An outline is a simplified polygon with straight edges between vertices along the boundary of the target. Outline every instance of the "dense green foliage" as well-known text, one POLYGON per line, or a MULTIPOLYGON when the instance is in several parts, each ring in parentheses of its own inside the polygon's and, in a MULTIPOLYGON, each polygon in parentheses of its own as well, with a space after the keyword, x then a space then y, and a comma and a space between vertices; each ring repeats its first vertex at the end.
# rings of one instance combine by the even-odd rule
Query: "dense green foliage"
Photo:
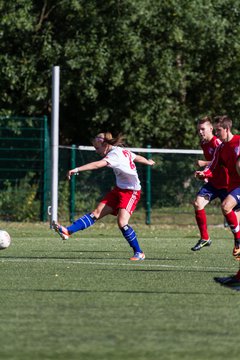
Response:
POLYGON ((145 146, 149 144, 160 147, 193 147, 197 145, 195 134, 196 118, 203 115, 228 113, 233 119, 236 129, 240 124, 238 117, 240 107, 240 9, 238 0, 111 0, 107 1, 93 0, 46 0, 42 1, 30 0, 0 0, 0 84, 2 91, 0 102, 0 114, 33 115, 51 115, 51 73, 53 65, 61 65, 61 100, 60 113, 61 141, 65 143, 89 143, 89 138, 100 130, 110 130, 116 133, 120 131, 127 135, 127 142, 134 146, 145 146))

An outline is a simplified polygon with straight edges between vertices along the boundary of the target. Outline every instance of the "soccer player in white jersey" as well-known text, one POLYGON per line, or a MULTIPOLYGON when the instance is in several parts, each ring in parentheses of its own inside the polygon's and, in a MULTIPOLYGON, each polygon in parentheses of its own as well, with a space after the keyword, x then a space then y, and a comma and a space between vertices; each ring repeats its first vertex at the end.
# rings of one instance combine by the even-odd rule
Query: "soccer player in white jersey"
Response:
POLYGON ((137 155, 123 147, 123 138, 120 134, 115 139, 110 132, 98 134, 93 140, 92 143, 96 151, 102 158, 101 160, 89 163, 71 170, 67 174, 69 180, 72 175, 89 170, 96 170, 107 166, 113 169, 116 177, 116 186, 100 201, 95 210, 90 213, 86 214, 67 227, 62 226, 56 222, 52 224, 55 231, 60 235, 63 240, 67 240, 70 235, 80 230, 83 230, 94 224, 97 220, 102 218, 107 215, 111 214, 117 216, 118 226, 124 237, 132 248, 134 253, 130 260, 134 261, 145 260, 145 255, 139 245, 137 237, 135 232, 129 224, 130 217, 135 209, 141 195, 141 187, 135 164, 136 162, 151 166, 155 164, 153 160, 137 155))

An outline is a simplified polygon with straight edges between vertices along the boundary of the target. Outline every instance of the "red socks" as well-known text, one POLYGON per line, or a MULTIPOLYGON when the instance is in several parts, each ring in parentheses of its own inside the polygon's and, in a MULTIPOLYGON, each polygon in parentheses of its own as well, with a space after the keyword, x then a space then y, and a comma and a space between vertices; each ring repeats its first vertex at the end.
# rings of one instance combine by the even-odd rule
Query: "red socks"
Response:
POLYGON ((233 234, 235 239, 240 239, 240 232, 238 219, 236 213, 232 210, 231 212, 225 215, 227 221, 233 234))
MULTIPOLYGON (((205 209, 201 209, 203 210, 195 210, 195 215, 197 223, 198 226, 200 231, 201 239, 205 240, 209 240, 209 236, 207 228, 207 221, 205 209)), ((234 211, 232 211, 226 215, 225 216, 228 223, 233 234, 235 239, 240 239, 240 229, 238 219, 234 211)))
POLYGON ((199 228, 200 232, 201 239, 206 240, 210 239, 209 238, 209 236, 207 228, 207 219, 205 209, 201 209, 203 210, 195 210, 195 215, 197 224, 199 228))

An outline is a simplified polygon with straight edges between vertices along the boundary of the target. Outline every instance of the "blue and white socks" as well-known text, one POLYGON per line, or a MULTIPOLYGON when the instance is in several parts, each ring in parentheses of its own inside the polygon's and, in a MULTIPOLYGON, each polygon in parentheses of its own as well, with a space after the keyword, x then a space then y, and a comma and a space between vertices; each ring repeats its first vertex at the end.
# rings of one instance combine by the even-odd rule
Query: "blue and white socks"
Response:
POLYGON ((131 247, 133 248, 134 252, 134 253, 138 252, 142 253, 142 251, 139 245, 135 231, 128 225, 126 225, 121 228, 121 230, 123 235, 131 247))
POLYGON ((77 220, 71 225, 67 227, 67 231, 68 230, 70 234, 74 233, 80 230, 83 230, 91 226, 95 223, 96 219, 94 215, 91 213, 90 213, 83 216, 77 220))
MULTIPOLYGON (((84 230, 89 227, 93 225, 97 219, 95 217, 92 213, 88 213, 90 214, 86 214, 77 220, 71 225, 67 227, 69 234, 72 234, 80 230, 84 230)), ((121 228, 121 231, 124 237, 132 248, 133 248, 135 254, 137 252, 142 253, 142 251, 139 245, 136 234, 132 227, 128 225, 126 225, 121 228)))

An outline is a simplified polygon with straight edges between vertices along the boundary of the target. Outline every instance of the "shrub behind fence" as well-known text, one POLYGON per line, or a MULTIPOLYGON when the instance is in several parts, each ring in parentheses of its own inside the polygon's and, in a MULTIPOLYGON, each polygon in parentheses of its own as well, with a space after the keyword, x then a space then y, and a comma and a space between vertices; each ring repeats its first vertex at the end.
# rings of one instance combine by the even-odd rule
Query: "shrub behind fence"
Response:
POLYGON ((47 218, 47 206, 49 202, 50 174, 50 161, 49 138, 47 126, 47 117, 39 118, 33 117, 29 118, 19 117, 0 117, 0 139, 1 143, 0 152, 0 168, 1 172, 0 179, 0 215, 1 219, 15 221, 40 220, 45 221, 47 218))

